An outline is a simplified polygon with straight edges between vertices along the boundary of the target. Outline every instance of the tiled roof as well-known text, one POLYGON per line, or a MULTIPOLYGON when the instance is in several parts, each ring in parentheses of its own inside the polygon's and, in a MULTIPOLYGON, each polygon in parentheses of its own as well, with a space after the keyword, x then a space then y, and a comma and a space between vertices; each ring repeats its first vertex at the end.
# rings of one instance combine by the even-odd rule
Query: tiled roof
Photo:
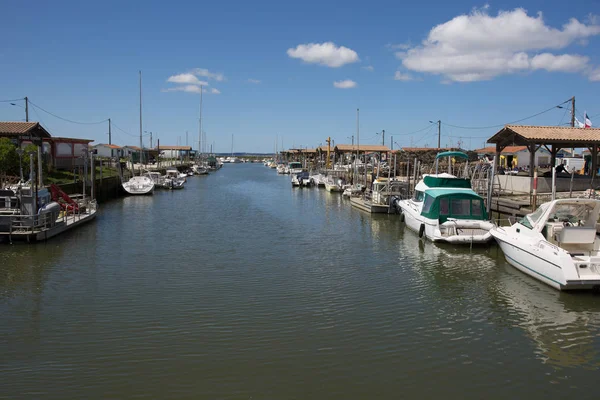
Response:
POLYGON ((92 139, 70 138, 62 137, 52 137, 49 141, 56 142, 64 142, 83 143, 89 143, 95 141, 92 139))
MULTIPOLYGON (((519 151, 527 150, 527 146, 506 146, 502 151, 502 153, 512 153, 521 152, 519 151)), ((496 147, 494 146, 485 147, 485 148, 474 150, 479 154, 488 154, 495 153, 496 151, 496 147)))
MULTIPOLYGON (((183 150, 187 151, 192 150, 192 147, 190 146, 177 146, 161 145, 160 148, 160 150, 183 150)), ((156 151, 159 148, 155 148, 156 151)))
POLYGON ((45 130, 38 122, 20 122, 9 121, 5 122, 0 122, 0 135, 5 136, 19 136, 28 134, 32 134, 36 136, 43 137, 51 137, 50 133, 45 130))
POLYGON ((121 147, 113 144, 98 144, 93 147, 103 146, 113 149, 121 149, 121 147))
POLYGON ((340 144, 335 146, 336 151, 357 151, 357 150, 365 152, 365 151, 372 152, 389 152, 390 148, 386 146, 378 145, 363 144, 357 145, 340 144))
POLYGON ((487 141, 491 143, 501 142, 507 135, 515 134, 526 140, 540 142, 544 141, 551 142, 586 142, 590 143, 595 142, 600 142, 600 129, 596 128, 581 128, 569 127, 547 126, 507 125, 487 141))
POLYGON ((454 148, 440 148, 420 147, 403 147, 401 150, 405 152, 419 152, 436 151, 434 152, 449 151, 458 150, 460 149, 454 148))

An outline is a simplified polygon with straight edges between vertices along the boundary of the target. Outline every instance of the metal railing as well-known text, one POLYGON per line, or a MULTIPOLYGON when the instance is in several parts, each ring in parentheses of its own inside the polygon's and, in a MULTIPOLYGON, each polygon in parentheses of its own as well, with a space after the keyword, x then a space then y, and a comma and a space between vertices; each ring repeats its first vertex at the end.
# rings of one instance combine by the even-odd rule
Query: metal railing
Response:
POLYGON ((67 224, 70 220, 72 222, 80 220, 83 217, 97 210, 97 204, 96 200, 88 200, 78 202, 79 206, 76 210, 62 211, 58 214, 58 218, 53 217, 57 214, 49 212, 32 215, 15 214, 7 215, 0 215, 1 226, 9 226, 8 236, 12 243, 12 234, 33 234, 50 229, 61 223, 67 224))

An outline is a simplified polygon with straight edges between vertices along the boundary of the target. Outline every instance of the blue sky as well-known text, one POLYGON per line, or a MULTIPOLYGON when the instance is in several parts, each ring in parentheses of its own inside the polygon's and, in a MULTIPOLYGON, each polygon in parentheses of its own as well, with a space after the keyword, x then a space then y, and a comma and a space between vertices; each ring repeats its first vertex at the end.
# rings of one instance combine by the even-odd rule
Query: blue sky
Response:
MULTIPOLYGON (((273 152, 276 139, 286 147, 314 147, 330 136, 337 143, 349 143, 356 132, 356 108, 360 108, 360 143, 381 143, 377 132, 385 129, 387 146, 392 135, 397 146, 437 146, 437 128, 427 121, 442 119, 442 146, 462 144, 466 148, 478 148, 499 128, 473 129, 456 128, 498 125, 530 116, 576 96, 576 110, 579 120, 585 110, 600 127, 600 68, 600 4, 596 1, 530 1, 476 2, 459 0, 406 3, 395 1, 347 2, 305 1, 296 3, 276 1, 162 2, 106 1, 101 2, 39 1, 0 3, 0 13, 4 16, 0 41, 0 101, 28 96, 35 105, 62 117, 84 123, 113 119, 113 142, 122 145, 139 143, 138 70, 143 72, 144 131, 152 131, 164 145, 184 144, 187 130, 190 144, 197 148, 200 81, 204 83, 203 129, 217 152, 229 152, 234 134, 234 151, 273 152)), ((32 106, 30 120, 40 120, 54 136, 84 137, 106 144, 108 123, 82 125, 65 122, 32 106)), ((522 122, 526 124, 560 125, 569 121, 567 109, 556 109, 522 122)), ((0 102, 0 120, 24 120, 23 101, 16 106, 0 102)))

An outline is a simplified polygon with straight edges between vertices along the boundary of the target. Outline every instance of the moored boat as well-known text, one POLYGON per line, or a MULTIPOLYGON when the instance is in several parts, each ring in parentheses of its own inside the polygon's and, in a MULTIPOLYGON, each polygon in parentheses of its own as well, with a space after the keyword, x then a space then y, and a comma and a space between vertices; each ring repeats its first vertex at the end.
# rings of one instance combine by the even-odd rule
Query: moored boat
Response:
MULTIPOLYGON (((416 184, 413 198, 395 201, 401 212, 401 219, 405 221, 407 227, 418 233, 419 237, 425 237, 436 242, 461 243, 485 243, 493 239, 489 231, 495 225, 489 221, 482 197, 472 190, 470 180, 465 178, 459 178, 447 173, 424 175, 423 179, 416 184)), ((459 152, 446 152, 438 154, 437 158, 446 157, 456 157, 467 158, 466 154, 459 152)))
POLYGON ((600 212, 600 200, 580 198, 582 199, 561 199, 542 204, 537 210, 509 227, 496 227, 490 231, 504 253, 507 262, 519 270, 559 290, 584 289, 600 290, 600 240, 597 234, 597 223, 600 212))

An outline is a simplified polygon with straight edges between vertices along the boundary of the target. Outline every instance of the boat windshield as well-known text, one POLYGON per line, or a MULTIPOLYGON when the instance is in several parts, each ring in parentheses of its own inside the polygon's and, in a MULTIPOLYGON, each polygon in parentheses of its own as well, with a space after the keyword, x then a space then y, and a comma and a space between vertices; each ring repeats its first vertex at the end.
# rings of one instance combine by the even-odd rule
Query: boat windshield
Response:
POLYGON ((557 203, 550 214, 548 221, 551 222, 560 222, 577 225, 578 226, 595 227, 596 221, 593 212, 595 208, 593 204, 587 203, 557 203))
POLYGON ((412 200, 416 202, 422 202, 424 199, 424 192, 416 190, 415 191, 412 200))
POLYGON ((547 207, 541 206, 536 211, 530 214, 528 214, 519 221, 519 223, 529 229, 533 229, 533 227, 540 218, 545 211, 547 207))
POLYGON ((289 168, 294 169, 302 168, 302 164, 299 162, 292 162, 290 163, 289 164, 289 168))

